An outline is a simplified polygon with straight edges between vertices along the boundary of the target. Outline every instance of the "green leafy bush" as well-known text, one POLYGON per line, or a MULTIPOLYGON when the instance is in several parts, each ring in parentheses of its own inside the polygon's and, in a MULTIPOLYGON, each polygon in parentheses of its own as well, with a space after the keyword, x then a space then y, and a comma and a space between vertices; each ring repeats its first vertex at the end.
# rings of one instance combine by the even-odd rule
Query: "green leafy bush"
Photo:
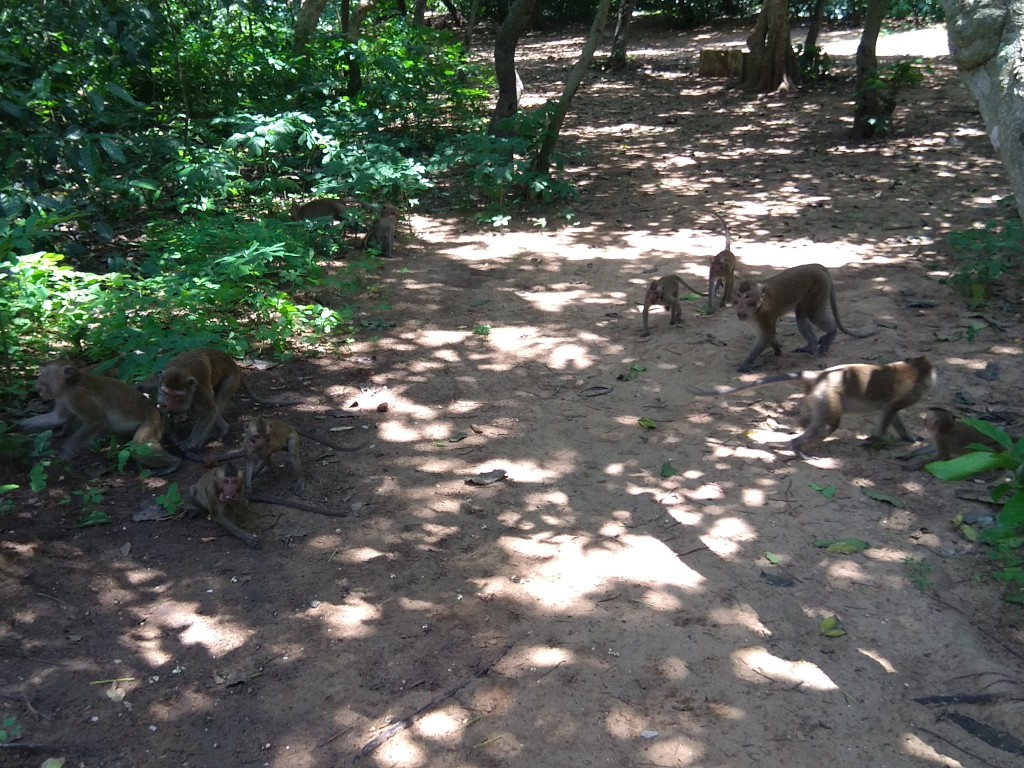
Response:
POLYGON ((1020 280, 1024 263, 1024 225, 1015 214, 1011 199, 1005 201, 1006 219, 987 221, 983 227, 952 233, 949 237, 949 244, 956 267, 949 283, 975 307, 983 305, 1006 279, 1020 280))

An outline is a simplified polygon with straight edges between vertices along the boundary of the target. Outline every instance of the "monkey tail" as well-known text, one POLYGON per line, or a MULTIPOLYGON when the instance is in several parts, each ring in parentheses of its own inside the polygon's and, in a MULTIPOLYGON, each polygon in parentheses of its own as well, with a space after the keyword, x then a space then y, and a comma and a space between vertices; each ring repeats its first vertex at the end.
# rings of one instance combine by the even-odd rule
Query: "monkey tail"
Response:
POLYGON ((274 400, 270 400, 263 397, 254 392, 243 376, 240 380, 240 387, 250 399, 262 405, 273 406, 288 406, 301 404, 302 400, 288 400, 282 401, 274 400))
POLYGON ((707 209, 708 214, 714 217, 721 223, 725 240, 725 245, 723 250, 731 251, 731 238, 728 226, 724 218, 715 212, 707 209))
POLYGON ((838 328, 845 334, 855 338, 867 338, 877 335, 877 332, 873 331, 865 333, 854 333, 845 328, 840 320, 837 303, 836 292, 833 284, 830 279, 829 287, 830 295, 830 302, 834 320, 838 328))
POLYGON ((700 292, 700 291, 695 289, 691 286, 684 280, 682 278, 678 278, 680 283, 690 291, 695 294, 702 297, 706 297, 710 294, 700 292))
POLYGON ((799 381, 804 381, 808 373, 815 377, 821 372, 814 371, 812 372, 791 372, 765 377, 754 382, 749 383, 730 388, 711 391, 699 390, 689 387, 686 388, 688 392, 697 396, 715 396, 730 395, 739 392, 776 383, 799 381))

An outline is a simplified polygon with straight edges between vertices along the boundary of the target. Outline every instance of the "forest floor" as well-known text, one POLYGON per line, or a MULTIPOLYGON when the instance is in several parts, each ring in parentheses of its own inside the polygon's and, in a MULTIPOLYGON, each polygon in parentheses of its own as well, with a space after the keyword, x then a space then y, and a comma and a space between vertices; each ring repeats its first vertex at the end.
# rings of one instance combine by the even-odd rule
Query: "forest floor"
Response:
MULTIPOLYGON (((765 438, 796 431, 795 388, 779 385, 723 399, 696 399, 686 390, 739 382, 735 369, 754 337, 729 308, 707 317, 688 302, 681 327, 652 309, 650 338, 640 338, 640 301, 650 276, 676 272, 698 287, 723 241, 710 209, 727 219, 744 278, 816 261, 833 270, 845 326, 878 333, 869 339, 840 336, 824 361, 792 353, 798 337, 791 317, 779 323, 784 355, 762 358, 760 373, 927 355, 940 372, 927 402, 1020 426, 1022 316, 1010 293, 973 314, 947 285, 946 235, 1006 215, 1007 185, 971 100, 948 66, 941 29, 883 37, 880 54, 918 56, 935 70, 900 98, 897 138, 880 145, 849 141, 855 30, 826 36, 840 79, 789 94, 753 97, 696 74, 700 48, 742 43, 745 29, 636 33, 632 69, 622 75, 590 71, 561 140, 582 199, 499 229, 477 224, 466 207, 413 209, 361 319, 378 329, 347 357, 300 360, 247 376, 258 391, 305 395, 304 404, 279 412, 308 430, 373 434, 372 447, 340 455, 306 441, 306 501, 342 515, 338 519, 258 504, 247 522, 264 546, 253 552, 206 519, 134 522, 135 511, 174 481, 187 488, 200 469, 142 482, 129 472, 100 479, 115 525, 76 529, 80 504, 60 505, 60 482, 43 501, 21 496, 0 540, 0 714, 16 718, 32 751, 0 751, 2 766, 39 766, 46 756, 68 756, 67 765, 303 768, 361 763, 384 767, 670 766, 674 768, 1020 766, 1024 739, 1021 608, 1002 602, 985 551, 953 530, 953 515, 991 512, 926 473, 904 471, 905 443, 873 451, 859 446, 870 420, 853 415, 804 462, 765 438), (813 543, 843 536, 870 542, 858 555, 829 554, 813 543), (988 703, 928 703, 920 697, 990 694, 988 703), (818 623, 832 614, 843 620, 846 636, 824 637, 818 623), (499 468, 505 477, 486 486, 466 480, 499 468)), ((519 57, 529 105, 558 94, 583 41, 549 34, 526 37, 519 57)), ((288 496, 285 469, 258 481, 261 492, 288 496)), ((924 402, 907 411, 916 431, 924 402)))

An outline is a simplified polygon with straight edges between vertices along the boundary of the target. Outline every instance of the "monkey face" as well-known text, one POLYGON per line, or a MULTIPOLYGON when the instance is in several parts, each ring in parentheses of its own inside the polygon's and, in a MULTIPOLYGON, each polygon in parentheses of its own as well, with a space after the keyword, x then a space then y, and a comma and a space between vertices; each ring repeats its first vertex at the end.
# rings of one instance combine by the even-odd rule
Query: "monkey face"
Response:
POLYGON ((230 474, 222 472, 217 474, 216 483, 218 497, 221 501, 226 503, 238 499, 242 494, 243 477, 241 471, 234 474, 230 474))
POLYGON ((176 415, 186 415, 191 407, 192 397, 197 383, 194 377, 190 377, 181 387, 174 386, 174 382, 165 381, 159 386, 157 396, 157 405, 160 410, 176 415))

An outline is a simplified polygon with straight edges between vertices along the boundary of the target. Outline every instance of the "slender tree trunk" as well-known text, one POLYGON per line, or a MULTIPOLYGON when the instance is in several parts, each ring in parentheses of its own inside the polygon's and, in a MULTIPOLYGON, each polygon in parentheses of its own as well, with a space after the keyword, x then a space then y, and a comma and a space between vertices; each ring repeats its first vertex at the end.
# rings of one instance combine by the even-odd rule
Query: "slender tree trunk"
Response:
POLYGON ((471 46, 472 37, 475 26, 480 0, 472 0, 470 8, 469 15, 463 39, 463 46, 468 50, 471 46))
POLYGON ((891 134, 893 114, 896 102, 892 88, 878 77, 878 64, 876 52, 876 45, 881 26, 889 6, 889 0, 868 0, 865 16, 865 23, 856 57, 856 88, 854 121, 852 134, 857 139, 883 138, 891 134))
POLYGON ((349 46, 350 50, 346 55, 343 66, 347 82, 344 94, 350 98, 356 96, 362 88, 361 69, 358 59, 351 50, 359 40, 361 26, 366 17, 376 4, 377 0, 363 0, 356 10, 355 14, 349 18, 349 26, 345 35, 345 39, 349 46))
POLYGON ((620 70, 626 68, 627 60, 628 32, 635 5, 636 0, 620 0, 618 10, 610 57, 610 65, 613 70, 620 70))
POLYGON ((751 52, 744 76, 743 86, 746 90, 760 92, 784 91, 799 85, 799 73, 794 52, 791 45, 788 8, 788 0, 764 0, 755 28, 747 40, 747 45, 751 52))
POLYGON ((601 41, 610 6, 612 0, 600 0, 589 36, 580 57, 567 79, 564 92, 558 101, 548 113, 548 120, 543 141, 533 164, 534 171, 546 174, 549 170, 552 156, 559 137, 560 131, 572 101, 592 60, 594 53, 601 41))
POLYGON ((450 0, 440 0, 445 7, 454 26, 462 26, 465 22, 465 20, 457 6, 450 0))
POLYGON ((810 19, 807 35, 804 44, 804 50, 808 51, 817 46, 817 42, 820 32, 823 16, 823 12, 825 4, 825 0, 815 0, 810 19))
POLYGON ((505 19, 497 31, 495 42, 495 68, 498 85, 498 99, 487 131, 493 135, 501 135, 501 122, 518 111, 517 76, 515 69, 515 51, 520 37, 526 29, 535 0, 513 0, 505 19))
POLYGON ((304 0, 297 15, 295 26, 295 34, 292 51, 293 55, 299 55, 304 51, 316 29, 326 4, 328 0, 304 0))
POLYGON ((412 25, 421 27, 424 26, 425 14, 427 0, 415 0, 413 14, 412 25))

